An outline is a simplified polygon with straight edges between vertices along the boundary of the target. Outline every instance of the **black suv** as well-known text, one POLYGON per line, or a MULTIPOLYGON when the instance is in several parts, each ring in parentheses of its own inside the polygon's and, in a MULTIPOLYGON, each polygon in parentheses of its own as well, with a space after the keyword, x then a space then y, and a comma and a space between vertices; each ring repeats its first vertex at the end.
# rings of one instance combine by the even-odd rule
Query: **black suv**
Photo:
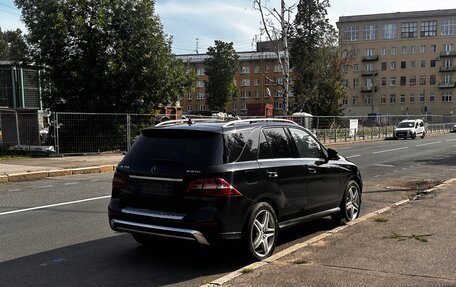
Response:
POLYGON ((153 244, 155 236, 160 236, 192 240, 208 245, 221 240, 241 240, 249 255, 258 260, 264 259, 272 254, 276 244, 279 230, 313 219, 328 216, 342 224, 358 217, 361 205, 362 181, 358 168, 331 149, 327 149, 307 130, 291 121, 276 119, 253 119, 227 122, 181 121, 164 122, 154 127, 143 130, 137 141, 119 164, 113 178, 112 195, 109 206, 109 219, 112 230, 128 232, 141 244, 153 244))

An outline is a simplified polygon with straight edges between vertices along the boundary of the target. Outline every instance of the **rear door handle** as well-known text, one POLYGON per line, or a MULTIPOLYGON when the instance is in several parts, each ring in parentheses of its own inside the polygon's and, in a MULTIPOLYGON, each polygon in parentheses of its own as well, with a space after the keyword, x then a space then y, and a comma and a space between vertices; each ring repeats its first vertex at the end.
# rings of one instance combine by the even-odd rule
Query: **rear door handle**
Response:
POLYGON ((278 177, 278 173, 273 171, 267 171, 268 176, 272 178, 274 178, 278 177))
POLYGON ((314 174, 318 172, 317 171, 316 168, 308 167, 307 168, 307 169, 310 174, 314 174))

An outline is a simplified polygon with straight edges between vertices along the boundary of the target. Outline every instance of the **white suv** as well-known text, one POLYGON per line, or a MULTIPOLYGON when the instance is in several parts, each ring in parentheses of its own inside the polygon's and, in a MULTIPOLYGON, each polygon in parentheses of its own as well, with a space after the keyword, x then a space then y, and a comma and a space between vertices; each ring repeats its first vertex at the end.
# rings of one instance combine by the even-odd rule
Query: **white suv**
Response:
POLYGON ((394 138, 398 139, 399 138, 411 138, 413 139, 417 137, 417 136, 421 136, 421 138, 424 138, 426 133, 425 123, 421 120, 419 119, 415 119, 417 120, 404 120, 400 122, 394 131, 394 138))

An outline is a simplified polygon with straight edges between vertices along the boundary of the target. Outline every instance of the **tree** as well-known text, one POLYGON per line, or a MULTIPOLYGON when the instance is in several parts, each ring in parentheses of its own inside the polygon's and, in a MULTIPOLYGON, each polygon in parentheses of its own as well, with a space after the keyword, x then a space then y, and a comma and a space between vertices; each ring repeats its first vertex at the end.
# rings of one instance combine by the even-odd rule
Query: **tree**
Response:
POLYGON ((294 22, 294 28, 292 34, 292 43, 290 51, 290 64, 295 73, 294 90, 296 97, 297 104, 297 109, 302 110, 317 115, 339 115, 341 111, 338 104, 338 99, 344 96, 344 92, 342 84, 341 65, 341 59, 339 50, 337 46, 337 35, 336 31, 326 18, 327 14, 327 9, 330 5, 328 0, 300 0, 297 7, 297 13, 294 22))
POLYGON ((278 58, 279 63, 281 66, 283 77, 283 89, 282 93, 283 97, 283 106, 284 114, 287 115, 289 111, 289 88, 290 70, 289 55, 288 36, 290 32, 290 16, 296 5, 294 5, 287 7, 284 0, 281 0, 280 14, 275 8, 271 8, 265 5, 268 1, 266 0, 254 0, 254 8, 260 11, 261 16, 262 30, 266 35, 269 41, 276 43, 275 48, 275 52, 278 58), (279 23, 280 29, 277 28, 275 23, 279 23))
POLYGON ((15 0, 16 5, 22 10, 22 18, 29 32, 28 36, 33 60, 39 65, 46 67, 45 81, 48 85, 43 87, 43 100, 48 107, 56 111, 104 112, 150 112, 154 106, 160 103, 167 104, 176 101, 178 97, 191 88, 194 77, 188 68, 171 53, 171 39, 165 35, 159 18, 155 13, 155 0, 69 0, 65 1, 15 0))
POLYGON ((27 45, 24 37, 20 29, 12 30, 8 30, 4 32, 0 29, 0 60, 5 60, 17 62, 23 62, 28 60, 28 54, 29 54, 27 45))
POLYGON ((227 43, 222 41, 216 40, 215 45, 208 48, 207 53, 210 57, 205 60, 206 70, 206 74, 208 78, 206 85, 207 96, 206 101, 210 109, 213 110, 223 111, 226 103, 236 96, 237 91, 234 80, 234 77, 239 67, 238 55, 233 47, 233 43, 227 43))

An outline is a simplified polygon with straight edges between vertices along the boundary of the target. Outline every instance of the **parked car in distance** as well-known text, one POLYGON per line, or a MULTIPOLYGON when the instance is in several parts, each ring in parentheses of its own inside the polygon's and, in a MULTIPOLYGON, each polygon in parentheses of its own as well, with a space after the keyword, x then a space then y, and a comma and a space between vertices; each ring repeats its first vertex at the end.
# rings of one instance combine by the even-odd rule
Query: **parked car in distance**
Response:
POLYGON ((276 245, 279 231, 313 219, 329 216, 340 225, 355 219, 360 215, 363 181, 358 167, 338 154, 334 150, 325 148, 308 130, 289 120, 273 119, 252 119, 227 122, 214 120, 168 121, 144 130, 135 144, 119 164, 113 178, 111 199, 109 205, 109 220, 111 228, 116 231, 131 233, 134 239, 141 244, 159 248, 155 240, 157 236, 192 240, 204 245, 227 241, 238 241, 250 258, 261 261, 271 255, 276 245))
POLYGON ((454 124, 451 130, 451 132, 452 132, 456 133, 456 124, 454 124))
POLYGON ((394 131, 394 138, 397 139, 401 138, 405 139, 409 138, 414 139, 418 136, 422 138, 424 138, 426 134, 426 126, 423 120, 417 119, 413 120, 404 120, 400 122, 397 126, 394 131))

